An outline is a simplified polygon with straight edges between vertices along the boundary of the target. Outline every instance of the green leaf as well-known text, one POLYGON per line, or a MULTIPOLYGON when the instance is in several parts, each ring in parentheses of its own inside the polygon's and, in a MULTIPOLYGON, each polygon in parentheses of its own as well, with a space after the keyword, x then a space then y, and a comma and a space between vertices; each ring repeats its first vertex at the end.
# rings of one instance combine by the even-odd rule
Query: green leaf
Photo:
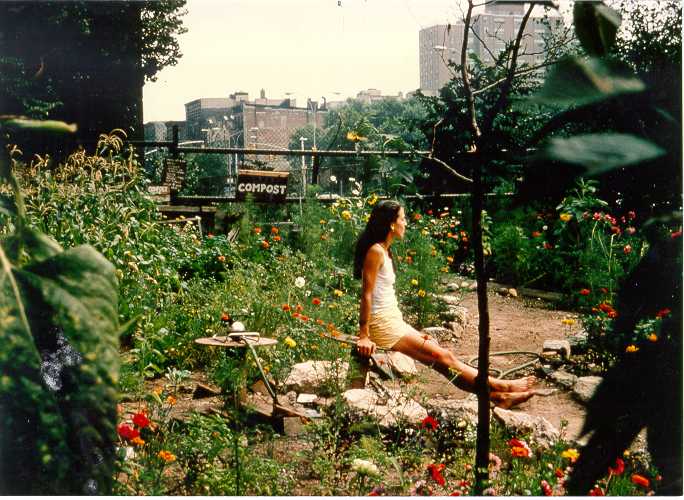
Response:
MULTIPOLYGON (((54 493, 63 494, 107 493, 111 490, 116 430, 116 386, 119 366, 118 345, 117 283, 113 266, 90 246, 81 246, 58 253, 48 238, 38 233, 27 232, 27 244, 38 249, 42 260, 12 271, 21 292, 19 299, 5 284, 0 298, 14 319, 21 305, 26 312, 31 332, 19 328, 17 318, 1 326, 0 333, 4 348, 0 357, 0 373, 12 375, 0 381, 0 413, 14 421, 30 412, 33 416, 12 428, 12 434, 2 433, 2 447, 12 450, 27 449, 10 456, 3 453, 0 465, 0 480, 27 478, 13 487, 16 492, 54 493), (50 446, 44 447, 46 436, 50 437, 50 446), (12 357, 3 356, 13 348, 12 357)), ((5 274, 0 282, 9 283, 11 277, 5 274)))
POLYGON ((621 23, 621 18, 618 12, 598 1, 576 1, 574 5, 573 15, 576 34, 582 46, 589 55, 596 56, 603 56, 607 54, 615 41, 617 32, 621 23))
POLYGON ((549 159, 582 166, 586 168, 586 174, 590 176, 601 174, 620 167, 634 165, 645 161, 652 160, 664 154, 665 150, 650 142, 630 134, 604 133, 580 135, 568 138, 553 138, 541 154, 542 158, 549 159))
POLYGON ((541 90, 527 101, 531 104, 545 104, 559 106, 567 106, 571 105, 580 106, 612 98, 619 95, 642 92, 646 89, 645 84, 623 63, 597 59, 569 58, 563 60, 556 64, 545 81, 541 90))
POLYGON ((73 133, 77 131, 77 124, 68 124, 64 122, 52 120, 35 120, 22 117, 12 116, 8 116, 0 116, 0 126, 4 128, 28 131, 36 131, 56 133, 73 133))
POLYGON ((8 237, 3 245, 9 258, 15 263, 21 260, 22 256, 18 254, 22 250, 28 255, 31 261, 40 261, 53 256, 61 252, 62 248, 54 239, 32 228, 28 228, 24 227, 20 233, 18 232, 8 237))

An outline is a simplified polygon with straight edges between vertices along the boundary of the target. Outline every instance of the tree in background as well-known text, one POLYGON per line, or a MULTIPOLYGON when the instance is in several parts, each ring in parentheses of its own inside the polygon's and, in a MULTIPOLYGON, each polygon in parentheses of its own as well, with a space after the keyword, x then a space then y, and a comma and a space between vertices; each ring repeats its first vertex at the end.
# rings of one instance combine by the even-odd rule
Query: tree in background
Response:
MULTIPOLYGON (((187 0, 169 0, 162 2, 153 1, 135 2, 113 1, 96 2, 86 1, 62 2, 9 1, 0 3, 0 90, 3 113, 23 115, 38 118, 57 118, 78 124, 78 141, 90 141, 116 128, 124 129, 130 138, 143 138, 142 115, 142 88, 145 80, 154 81, 156 74, 164 67, 176 64, 181 55, 177 36, 185 32, 181 20, 187 0)), ((71 150, 62 140, 59 149, 71 150)))

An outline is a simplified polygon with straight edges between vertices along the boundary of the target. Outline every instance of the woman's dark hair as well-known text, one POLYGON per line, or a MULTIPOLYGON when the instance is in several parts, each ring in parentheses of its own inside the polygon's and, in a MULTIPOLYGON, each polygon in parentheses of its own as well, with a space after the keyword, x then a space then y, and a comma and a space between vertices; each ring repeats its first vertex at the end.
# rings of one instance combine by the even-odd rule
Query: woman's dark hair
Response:
POLYGON ((364 230, 359 237, 356 244, 354 260, 354 277, 360 280, 366 254, 373 244, 385 241, 392 225, 398 217, 401 206, 398 202, 391 200, 382 200, 372 210, 370 217, 364 230))

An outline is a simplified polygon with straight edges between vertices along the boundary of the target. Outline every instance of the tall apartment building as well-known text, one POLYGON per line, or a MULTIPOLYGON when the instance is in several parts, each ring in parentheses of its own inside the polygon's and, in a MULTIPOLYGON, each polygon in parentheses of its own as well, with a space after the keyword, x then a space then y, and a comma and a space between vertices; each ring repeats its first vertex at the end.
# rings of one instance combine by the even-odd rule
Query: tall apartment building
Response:
MULTIPOLYGON (((419 32, 419 49, 420 89, 427 95, 435 95, 455 75, 453 69, 448 67, 446 62, 453 61, 460 64, 464 25, 461 21, 450 25, 437 25, 426 28, 419 32)), ((468 52, 475 55, 486 64, 493 64, 496 58, 504 49, 507 43, 514 40, 521 25, 525 10, 524 4, 500 4, 493 2, 485 5, 484 12, 474 16, 468 36, 468 52)), ((543 18, 531 17, 526 24, 521 43, 519 62, 528 64, 532 66, 544 60, 545 39, 551 35, 551 30, 562 26, 562 17, 548 17, 549 23, 544 23, 543 18)))

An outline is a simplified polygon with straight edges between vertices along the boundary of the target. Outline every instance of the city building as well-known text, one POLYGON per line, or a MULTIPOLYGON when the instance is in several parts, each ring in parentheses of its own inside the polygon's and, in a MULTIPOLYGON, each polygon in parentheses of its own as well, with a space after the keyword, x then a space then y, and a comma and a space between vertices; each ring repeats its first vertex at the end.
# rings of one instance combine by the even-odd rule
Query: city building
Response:
POLYGON ((148 122, 144 124, 144 137, 146 141, 171 141, 173 137, 173 127, 177 125, 179 132, 179 141, 183 141, 187 139, 187 132, 186 121, 155 121, 153 122, 148 122))
MULTIPOLYGON (((453 77, 458 77, 453 68, 448 66, 449 60, 460 65, 464 26, 461 21, 450 25, 436 25, 420 30, 419 41, 420 90, 426 95, 437 95, 440 89, 453 77)), ((505 49, 506 44, 515 40, 525 12, 525 4, 516 4, 491 2, 486 4, 484 12, 474 15, 468 37, 468 53, 476 55, 484 64, 494 64, 496 58, 505 49)), ((531 17, 525 26, 519 54, 519 64, 537 65, 545 59, 545 40, 551 36, 553 30, 562 27, 562 18, 549 16, 546 21, 539 17, 531 17)))

